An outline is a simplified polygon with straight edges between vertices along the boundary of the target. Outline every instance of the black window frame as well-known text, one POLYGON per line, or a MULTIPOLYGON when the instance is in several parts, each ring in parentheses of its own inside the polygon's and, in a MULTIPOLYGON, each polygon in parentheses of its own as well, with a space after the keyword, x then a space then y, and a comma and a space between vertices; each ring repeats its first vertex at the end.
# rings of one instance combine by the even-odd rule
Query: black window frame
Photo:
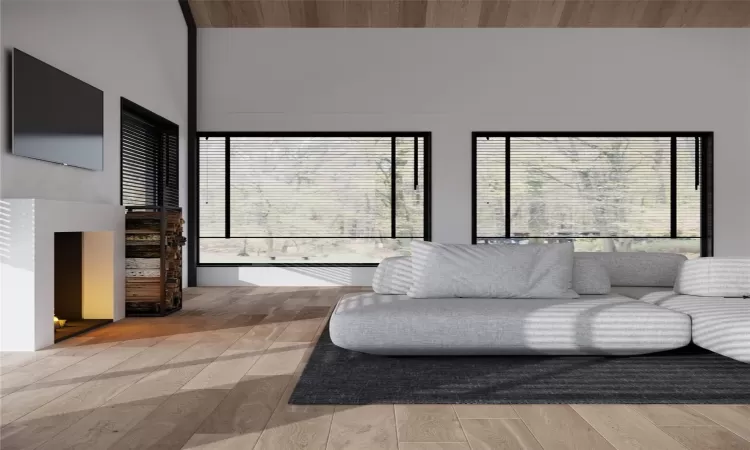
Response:
MULTIPOLYGON (((377 267, 378 263, 285 263, 281 262, 267 263, 201 263, 200 258, 200 188, 199 169, 200 153, 200 139, 209 138, 255 137, 262 138, 306 137, 357 138, 392 138, 395 144, 395 138, 423 138, 424 156, 424 176, 420 184, 424 185, 424 236, 421 238, 425 241, 431 241, 431 189, 431 143, 432 133, 423 131, 369 132, 364 131, 348 132, 335 131, 327 132, 283 131, 279 132, 198 132, 193 180, 196 187, 195 200, 190 206, 195 222, 194 232, 196 252, 195 259, 197 267, 377 267)), ((230 198, 228 194, 225 198, 225 211, 229 211, 230 198)), ((393 234, 396 218, 392 212, 392 232, 393 234)), ((225 214, 226 228, 229 222, 231 214, 225 214)), ((393 197, 396 191, 395 182, 390 190, 393 197)), ((396 208, 395 202, 391 201, 392 210, 396 208)), ((210 239, 223 239, 220 237, 213 237, 210 239)))
MULTIPOLYGON (((471 240, 472 244, 477 244, 477 239, 512 239, 510 207, 512 203, 510 184, 510 174, 512 151, 509 140, 516 138, 556 137, 561 138, 648 138, 657 137, 672 138, 672 152, 674 152, 675 139, 681 137, 700 138, 701 146, 699 150, 701 154, 698 180, 701 193, 700 242, 702 257, 713 256, 714 252, 714 220, 713 216, 714 204, 714 175, 713 171, 714 137, 714 132, 590 132, 518 132, 476 131, 471 135, 472 157, 471 165, 472 175, 472 233, 471 240), (479 139, 506 137, 505 180, 505 211, 505 236, 477 236, 477 143, 479 139)), ((676 194, 673 188, 670 202, 671 232, 671 239, 677 239, 676 234, 676 194)), ((675 161, 672 156, 671 184, 673 187, 676 181, 675 161)))
POLYGON ((121 96, 120 119, 120 205, 125 206, 156 206, 179 207, 179 193, 179 126, 165 118, 121 96), (128 182, 124 174, 126 150, 123 129, 127 115, 131 115, 153 128, 160 134, 160 146, 157 157, 156 175, 154 181, 152 202, 145 205, 125 205, 125 187, 128 182))

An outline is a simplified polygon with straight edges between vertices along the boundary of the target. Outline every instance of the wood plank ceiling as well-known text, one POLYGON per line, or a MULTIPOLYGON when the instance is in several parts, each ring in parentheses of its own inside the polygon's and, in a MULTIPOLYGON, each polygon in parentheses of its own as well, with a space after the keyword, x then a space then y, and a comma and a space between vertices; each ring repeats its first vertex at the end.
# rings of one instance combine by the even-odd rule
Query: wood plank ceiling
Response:
POLYGON ((750 0, 189 0, 198 27, 232 27, 307 28, 330 27, 375 28, 420 28, 541 27, 554 28, 577 27, 648 27, 652 28, 703 27, 750 27, 750 0))

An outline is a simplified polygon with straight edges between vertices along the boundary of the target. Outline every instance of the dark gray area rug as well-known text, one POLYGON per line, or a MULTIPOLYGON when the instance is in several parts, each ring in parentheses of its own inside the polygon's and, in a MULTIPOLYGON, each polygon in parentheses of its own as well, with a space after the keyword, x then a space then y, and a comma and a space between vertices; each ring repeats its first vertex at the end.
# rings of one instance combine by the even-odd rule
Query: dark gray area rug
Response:
POLYGON ((442 357, 390 357, 371 355, 342 349, 332 344, 327 328, 323 333, 290 399, 290 404, 343 404, 354 405, 386 403, 420 404, 593 404, 750 404, 750 365, 709 352, 693 345, 677 350, 641 356, 618 357, 598 356, 490 356, 442 357))

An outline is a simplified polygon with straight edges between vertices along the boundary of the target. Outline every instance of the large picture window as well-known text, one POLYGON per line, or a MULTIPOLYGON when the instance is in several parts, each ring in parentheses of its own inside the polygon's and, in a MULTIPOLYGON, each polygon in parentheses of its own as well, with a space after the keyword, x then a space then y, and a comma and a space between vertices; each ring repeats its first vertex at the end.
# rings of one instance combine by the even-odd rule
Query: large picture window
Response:
POLYGON ((198 178, 198 215, 199 265, 365 265, 378 264, 384 257, 407 254, 411 240, 429 240, 430 174, 430 133, 199 133, 198 178))
POLYGON ((473 242, 478 243, 510 242, 514 243, 575 241, 576 251, 642 251, 683 253, 689 257, 712 255, 712 133, 473 133, 473 242))

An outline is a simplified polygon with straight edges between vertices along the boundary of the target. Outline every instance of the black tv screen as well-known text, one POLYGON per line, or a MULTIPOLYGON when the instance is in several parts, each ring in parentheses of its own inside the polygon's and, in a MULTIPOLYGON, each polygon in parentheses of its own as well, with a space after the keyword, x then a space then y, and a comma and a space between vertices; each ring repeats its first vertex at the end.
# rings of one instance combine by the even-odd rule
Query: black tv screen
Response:
POLYGON ((96 88, 43 62, 15 48, 12 55, 12 123, 13 133, 12 152, 16 155, 94 170, 103 170, 103 92, 96 88))

